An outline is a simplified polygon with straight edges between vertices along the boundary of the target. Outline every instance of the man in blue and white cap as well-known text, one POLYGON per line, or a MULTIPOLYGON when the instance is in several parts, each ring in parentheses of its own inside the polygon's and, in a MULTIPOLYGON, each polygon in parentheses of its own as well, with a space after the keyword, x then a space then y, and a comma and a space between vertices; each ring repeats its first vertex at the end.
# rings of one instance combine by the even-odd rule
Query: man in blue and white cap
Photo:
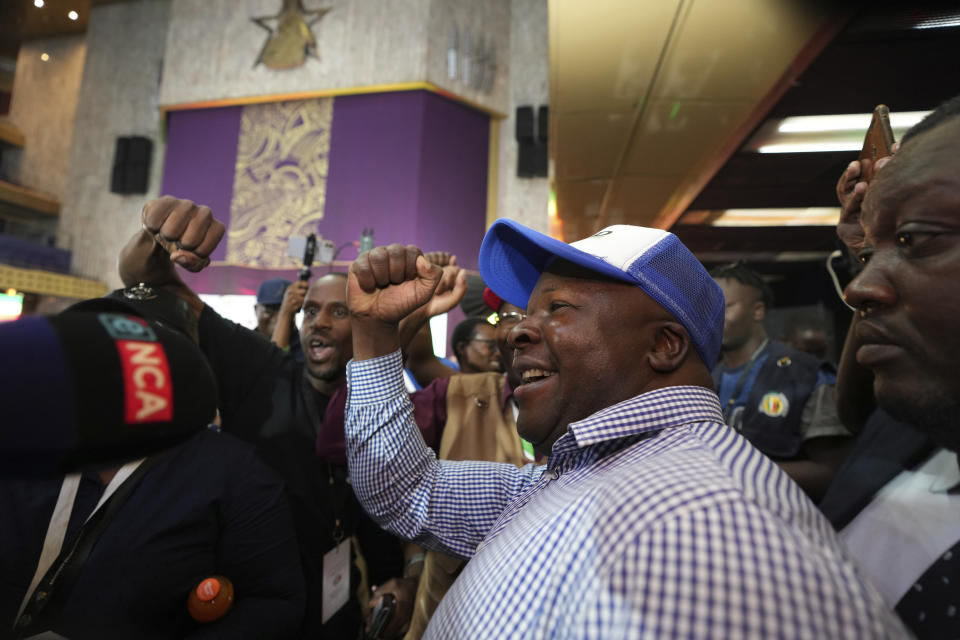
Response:
POLYGON ((365 509, 386 528, 428 546, 471 559, 438 608, 424 637, 445 638, 535 637, 568 638, 849 638, 907 637, 900 623, 859 573, 828 524, 793 482, 724 422, 708 371, 721 345, 724 302, 720 290, 693 255, 667 231, 615 225, 570 246, 504 219, 489 229, 480 251, 480 273, 494 292, 527 312, 509 336, 523 382, 516 391, 519 434, 549 456, 547 465, 514 466, 493 463, 437 461, 419 437, 402 381, 397 322, 428 300, 441 274, 412 247, 393 245, 363 254, 351 268, 347 295, 353 323, 354 359, 348 368, 349 410, 346 432, 351 479, 365 509))

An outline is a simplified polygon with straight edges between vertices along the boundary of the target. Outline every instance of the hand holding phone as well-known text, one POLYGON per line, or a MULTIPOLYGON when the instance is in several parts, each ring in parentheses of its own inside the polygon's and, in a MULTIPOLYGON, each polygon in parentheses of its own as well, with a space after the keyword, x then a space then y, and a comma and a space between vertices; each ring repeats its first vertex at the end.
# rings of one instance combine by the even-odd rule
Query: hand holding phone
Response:
POLYGON ((885 157, 890 157, 893 153, 894 138, 890 123, 889 110, 884 104, 877 106, 874 110, 870 125, 869 125, 859 157, 861 168, 861 180, 869 183, 874 176, 876 161, 885 157))
POLYGON ((875 175, 878 161, 893 155, 895 149, 888 108, 881 104, 875 108, 858 161, 850 164, 838 180, 836 191, 841 207, 841 213, 837 228, 838 237, 856 256, 864 241, 864 236, 860 221, 861 208, 869 183, 875 175))
POLYGON ((367 640, 379 640, 382 633, 392 617, 396 607, 396 597, 392 594, 388 593, 382 595, 379 602, 373 609, 370 615, 369 629, 366 633, 367 640))

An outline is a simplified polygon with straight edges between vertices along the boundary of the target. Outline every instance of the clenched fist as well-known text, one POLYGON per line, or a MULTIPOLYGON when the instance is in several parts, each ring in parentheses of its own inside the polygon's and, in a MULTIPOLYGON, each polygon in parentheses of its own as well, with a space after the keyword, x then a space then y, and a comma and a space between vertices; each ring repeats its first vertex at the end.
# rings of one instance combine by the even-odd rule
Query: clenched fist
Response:
POLYGON ((378 247, 360 255, 350 267, 347 292, 349 310, 355 321, 376 323, 395 326, 408 315, 430 301, 444 272, 439 266, 431 264, 417 247, 393 244, 386 247, 378 247))
POLYGON ((208 265, 210 261, 209 257, 224 235, 225 228, 222 223, 214 219, 210 208, 194 204, 192 201, 179 199, 169 196, 164 196, 147 203, 142 211, 141 220, 144 228, 169 255, 172 261, 192 272, 198 272, 208 265))

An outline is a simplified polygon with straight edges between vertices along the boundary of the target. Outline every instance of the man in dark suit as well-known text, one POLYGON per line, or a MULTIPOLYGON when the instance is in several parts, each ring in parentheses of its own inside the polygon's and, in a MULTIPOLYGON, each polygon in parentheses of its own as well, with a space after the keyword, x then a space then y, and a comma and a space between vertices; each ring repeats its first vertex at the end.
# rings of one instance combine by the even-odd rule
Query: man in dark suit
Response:
POLYGON ((281 481, 258 459, 252 447, 206 428, 215 415, 216 393, 214 378, 195 344, 169 327, 132 315, 114 300, 102 300, 50 319, 33 317, 0 326, 0 351, 18 366, 5 366, 0 377, 0 400, 11 409, 0 446, 2 461, 20 460, 19 468, 4 465, 0 496, 0 637, 27 637, 50 630, 68 638, 294 637, 303 617, 305 592, 292 521, 281 481), (213 622, 200 623, 188 613, 187 599, 202 581, 215 575, 225 576, 233 586, 233 605, 213 622))
POLYGON ((843 361, 855 356, 857 364, 873 373, 873 393, 880 408, 898 421, 914 426, 912 430, 880 414, 870 420, 851 459, 838 475, 821 505, 885 598, 920 638, 954 637, 960 633, 960 548, 960 472, 957 455, 960 450, 960 377, 955 373, 960 356, 960 337, 955 326, 960 307, 960 178, 955 166, 960 147, 960 98, 953 98, 905 134, 898 154, 877 164, 879 171, 869 186, 859 179, 863 167, 853 162, 837 185, 843 207, 837 234, 864 266, 845 291, 845 300, 858 310, 840 368, 845 377, 855 373, 844 368, 843 361))

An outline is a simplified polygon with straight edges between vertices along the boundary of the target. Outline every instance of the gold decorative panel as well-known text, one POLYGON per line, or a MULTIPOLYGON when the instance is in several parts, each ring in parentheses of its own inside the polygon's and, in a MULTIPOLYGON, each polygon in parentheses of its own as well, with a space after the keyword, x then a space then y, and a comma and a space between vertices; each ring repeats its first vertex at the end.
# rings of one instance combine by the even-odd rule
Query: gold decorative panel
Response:
POLYGON ((333 107, 333 98, 322 98, 309 100, 250 105, 244 107, 241 120, 230 215, 226 262, 266 268, 297 268, 297 260, 286 257, 288 240, 292 236, 304 236, 316 230, 316 222, 323 218, 328 170, 333 107))

